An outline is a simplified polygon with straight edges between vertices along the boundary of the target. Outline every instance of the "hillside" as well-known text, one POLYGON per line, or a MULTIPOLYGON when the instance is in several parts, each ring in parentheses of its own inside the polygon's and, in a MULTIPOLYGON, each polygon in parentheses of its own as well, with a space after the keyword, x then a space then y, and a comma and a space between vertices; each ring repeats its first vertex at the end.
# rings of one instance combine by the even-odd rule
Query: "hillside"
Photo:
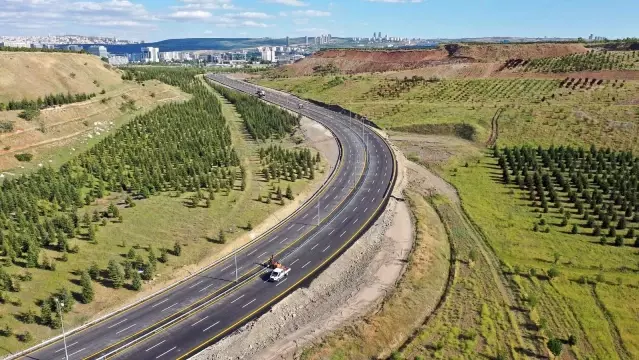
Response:
POLYGON ((349 74, 371 72, 381 72, 414 69, 461 63, 482 63, 501 62, 514 58, 532 59, 563 56, 571 54, 578 54, 588 52, 582 44, 527 44, 505 45, 500 44, 482 45, 465 45, 449 44, 437 49, 429 50, 390 50, 382 51, 345 49, 320 51, 305 59, 282 69, 281 73, 285 75, 297 76, 331 72, 337 72, 349 74))
POLYGON ((99 92, 102 88, 109 90, 123 83, 119 72, 112 69, 97 57, 92 55, 84 54, 49 53, 13 52, 0 52, 0 102, 6 102, 10 100, 32 99, 54 93, 86 93, 99 92))

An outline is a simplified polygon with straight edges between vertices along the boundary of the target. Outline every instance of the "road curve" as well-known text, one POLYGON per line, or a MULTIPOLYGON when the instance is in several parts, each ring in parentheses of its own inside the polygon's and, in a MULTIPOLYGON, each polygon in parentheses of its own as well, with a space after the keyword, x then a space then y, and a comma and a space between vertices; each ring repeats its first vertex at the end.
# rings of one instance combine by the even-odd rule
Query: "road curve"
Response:
MULTIPOLYGON (((297 211, 261 237, 198 274, 165 291, 93 325, 68 335, 66 340, 69 359, 184 359, 195 354, 269 308, 297 287, 303 286, 340 254, 377 219, 386 205, 396 178, 396 162, 390 147, 376 132, 344 115, 327 110, 289 95, 266 90, 265 100, 297 112, 322 124, 331 131, 338 141, 340 152, 338 165, 320 191, 297 211), (273 254, 292 269, 287 279, 278 283, 267 282, 268 272, 262 265, 273 254), (236 262, 239 271, 237 283, 235 270, 236 262)), ((10 358, 60 360, 66 359, 62 339, 10 358)), ((254 95, 258 87, 219 75, 206 75, 209 79, 228 87, 254 95)))

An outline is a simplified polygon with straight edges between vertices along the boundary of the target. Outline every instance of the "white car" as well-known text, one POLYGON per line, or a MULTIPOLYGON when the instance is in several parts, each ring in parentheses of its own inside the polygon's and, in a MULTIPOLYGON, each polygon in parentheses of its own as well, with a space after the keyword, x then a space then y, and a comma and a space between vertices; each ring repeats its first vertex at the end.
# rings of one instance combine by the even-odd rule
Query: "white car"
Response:
POLYGON ((287 277, 291 269, 289 268, 275 268, 277 269, 273 269, 269 278, 270 281, 275 281, 275 282, 279 281, 285 277, 287 277))

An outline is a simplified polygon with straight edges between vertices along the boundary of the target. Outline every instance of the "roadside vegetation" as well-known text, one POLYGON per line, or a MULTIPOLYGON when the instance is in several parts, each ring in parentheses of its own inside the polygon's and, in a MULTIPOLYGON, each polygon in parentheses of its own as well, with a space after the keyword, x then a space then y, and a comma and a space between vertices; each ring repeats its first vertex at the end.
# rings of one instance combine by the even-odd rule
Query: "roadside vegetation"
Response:
POLYGON ((4 351, 12 351, 57 334, 61 325, 54 298, 64 301, 65 327, 75 326, 114 306, 120 306, 146 291, 188 273, 180 269, 187 265, 196 270, 197 263, 215 256, 231 241, 249 231, 279 207, 302 192, 312 179, 315 171, 324 171, 321 158, 304 148, 292 149, 286 133, 277 126, 267 131, 281 140, 263 150, 243 136, 246 131, 233 107, 190 72, 160 70, 156 73, 145 73, 145 82, 157 77, 191 95, 191 99, 183 103, 170 103, 138 116, 58 168, 46 166, 30 173, 4 180, 0 194, 0 316, 0 327, 4 351), (266 177, 263 167, 275 171, 266 177))
MULTIPOLYGON (((636 258, 639 243, 636 210, 636 153, 639 149, 639 85, 632 76, 624 80, 622 73, 636 71, 639 57, 634 51, 594 51, 589 53, 529 60, 511 59, 503 66, 517 72, 527 72, 526 78, 446 78, 413 76, 400 79, 393 74, 320 76, 259 79, 258 83, 364 115, 384 129, 396 130, 392 136, 410 159, 426 166, 458 189, 461 207, 448 196, 427 196, 446 228, 453 251, 455 276, 443 304, 402 346, 387 348, 391 359, 454 358, 474 358, 479 355, 495 359, 542 357, 620 359, 639 358, 635 319, 639 269, 636 258), (614 80, 592 71, 619 71, 614 80), (483 153, 468 150, 489 146, 483 153)), ((364 351, 376 334, 360 335, 356 327, 349 327, 308 350, 308 355, 331 354, 337 359, 364 351)), ((433 179, 424 181, 424 187, 430 187, 433 179)))

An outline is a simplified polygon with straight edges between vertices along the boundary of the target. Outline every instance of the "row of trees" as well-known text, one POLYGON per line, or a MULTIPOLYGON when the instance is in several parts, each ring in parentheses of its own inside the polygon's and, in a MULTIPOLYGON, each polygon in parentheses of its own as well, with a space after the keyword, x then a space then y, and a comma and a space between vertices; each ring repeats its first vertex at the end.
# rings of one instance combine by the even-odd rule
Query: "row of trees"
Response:
POLYGON ((21 101, 16 101, 12 100, 5 104, 0 102, 0 111, 5 110, 16 110, 39 109, 61 105, 85 101, 93 98, 97 95, 94 93, 81 93, 75 94, 67 93, 66 95, 62 92, 57 94, 53 94, 47 95, 43 98, 39 97, 35 100, 22 99, 21 101))
POLYGON ((254 96, 247 95, 218 85, 213 85, 213 87, 235 106, 241 116, 250 135, 257 140, 265 140, 274 137, 282 137, 287 134, 292 134, 297 126, 299 126, 300 118, 293 115, 286 111, 271 105, 265 103, 254 96))
POLYGON ((527 72, 547 72, 558 73, 574 71, 589 71, 612 70, 630 70, 639 68, 639 57, 636 51, 630 52, 589 51, 588 53, 580 54, 575 54, 559 57, 533 59, 525 61, 517 62, 510 61, 506 63, 506 67, 515 68, 519 68, 527 72))
POLYGON ((312 155, 310 149, 284 149, 280 146, 272 145, 266 148, 260 148, 259 153, 261 165, 263 166, 262 173, 266 181, 273 179, 284 179, 289 181, 293 181, 306 177, 311 180, 314 179, 316 166, 321 160, 319 153, 312 155))
MULTIPOLYGON (((615 238, 615 245, 619 246, 624 245, 623 238, 635 238, 637 235, 632 224, 639 225, 639 158, 634 157, 631 152, 616 152, 609 149, 602 150, 592 147, 588 150, 583 148, 561 147, 551 147, 547 149, 524 146, 511 148, 495 149, 493 154, 499 158, 498 162, 502 172, 502 178, 505 183, 517 185, 520 189, 528 192, 528 197, 534 207, 547 214, 552 207, 563 217, 558 225, 562 227, 571 226, 571 233, 581 233, 581 228, 590 228, 589 232, 594 236, 606 236, 615 238)), ((543 216, 540 221, 534 225, 534 230, 541 230, 540 226, 548 226, 543 216)), ((604 238, 601 243, 608 243, 604 238)), ((639 245, 639 237, 635 244, 639 245)))

